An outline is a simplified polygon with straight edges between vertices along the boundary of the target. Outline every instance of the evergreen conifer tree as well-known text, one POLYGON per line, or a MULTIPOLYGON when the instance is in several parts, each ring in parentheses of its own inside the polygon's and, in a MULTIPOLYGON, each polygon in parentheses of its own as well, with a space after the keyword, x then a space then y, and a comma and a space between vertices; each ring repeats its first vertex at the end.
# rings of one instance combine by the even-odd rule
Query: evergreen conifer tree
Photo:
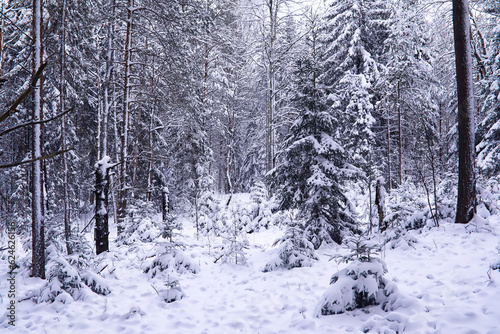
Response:
MULTIPOLYGON (((491 34, 491 40, 489 52, 489 58, 487 64, 489 68, 489 74, 483 83, 483 87, 482 94, 484 98, 484 103, 482 107, 482 113, 486 116, 480 124, 477 131, 476 140, 479 142, 476 148, 478 155, 478 168, 487 176, 494 176, 500 174, 500 165, 498 162, 500 159, 500 24, 496 24, 491 34)), ((494 2, 487 3, 486 10, 497 16, 500 15, 500 5, 494 2)))
POLYGON ((295 106, 299 112, 299 116, 291 128, 291 133, 286 142, 286 147, 282 153, 284 161, 271 172, 273 185, 280 188, 279 197, 280 210, 299 209, 299 218, 305 222, 305 233, 307 238, 317 250, 322 242, 328 243, 335 242, 341 244, 345 230, 356 230, 356 224, 355 219, 349 207, 349 202, 340 183, 348 176, 357 173, 346 161, 344 149, 331 135, 335 133, 337 124, 335 120, 325 107, 322 96, 316 86, 316 80, 319 70, 313 49, 312 57, 305 57, 298 60, 296 66, 295 79, 295 86, 296 95, 293 100, 295 106))
POLYGON ((319 79, 328 96, 328 103, 339 122, 337 134, 345 148, 356 164, 366 170, 371 161, 371 153, 375 144, 373 128, 376 121, 373 115, 376 99, 373 95, 373 87, 379 76, 383 43, 387 37, 390 12, 386 1, 334 0, 326 10, 319 38, 321 45, 321 57, 323 72, 319 79))

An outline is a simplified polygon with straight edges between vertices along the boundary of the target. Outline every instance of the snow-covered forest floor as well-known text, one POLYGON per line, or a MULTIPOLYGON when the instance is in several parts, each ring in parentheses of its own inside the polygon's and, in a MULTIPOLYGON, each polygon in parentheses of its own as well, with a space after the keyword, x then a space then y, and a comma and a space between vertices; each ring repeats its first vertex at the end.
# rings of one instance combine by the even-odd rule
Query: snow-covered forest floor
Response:
MULTIPOLYGON (((458 225, 443 220, 439 227, 412 230, 396 243, 386 245, 380 256, 386 261, 388 272, 385 276, 399 287, 401 307, 391 312, 384 312, 380 306, 372 306, 338 315, 315 317, 314 313, 321 296, 329 285, 330 276, 346 265, 329 260, 329 255, 345 251, 341 246, 323 246, 318 250, 319 260, 311 267, 277 270, 266 273, 261 272, 275 250, 272 243, 284 232, 275 226, 248 235, 247 265, 214 263, 213 247, 218 241, 211 240, 210 249, 207 237, 196 238, 196 231, 192 223, 184 220, 184 227, 178 240, 186 245, 184 252, 200 269, 197 274, 186 273, 179 275, 179 282, 185 295, 183 299, 167 304, 158 295, 162 281, 143 272, 155 251, 155 242, 141 242, 119 246, 111 241, 109 253, 101 255, 102 274, 111 288, 111 293, 105 296, 89 293, 83 300, 37 304, 30 299, 17 302, 17 321, 15 327, 9 326, 5 311, 8 300, 4 293, 7 289, 7 261, 0 261, 0 289, 2 296, 0 327, 19 333, 222 333, 412 333, 500 333, 500 272, 490 270, 490 265, 499 260, 500 216, 488 214, 486 210, 478 210, 484 219, 477 219, 470 225, 458 225)), ((17 276, 17 289, 19 299, 42 286, 41 279, 17 276)), ((26 256, 22 250, 18 248, 18 257, 26 256)), ((117 229, 112 225, 112 240, 117 229)), ((247 197, 241 195, 238 200, 244 202, 247 197)))

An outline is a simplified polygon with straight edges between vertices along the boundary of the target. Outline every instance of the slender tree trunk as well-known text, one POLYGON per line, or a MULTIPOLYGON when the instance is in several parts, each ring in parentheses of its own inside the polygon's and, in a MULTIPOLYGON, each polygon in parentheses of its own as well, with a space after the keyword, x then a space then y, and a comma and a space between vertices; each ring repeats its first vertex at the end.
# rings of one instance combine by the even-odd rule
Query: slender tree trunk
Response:
MULTIPOLYGON (((108 38, 106 66, 106 70, 104 86, 104 98, 103 121, 103 131, 102 152, 102 156, 107 156, 108 140, 108 120, 111 108, 113 103, 110 99, 110 95, 113 97, 112 93, 110 94, 113 79, 114 64, 113 66, 114 58, 113 40, 114 36, 114 20, 112 20, 108 23, 108 38)), ((110 8, 113 18, 114 19, 115 0, 110 0, 110 8)))
POLYGON ((397 93, 397 99, 398 121, 398 142, 399 148, 398 152, 399 154, 399 161, 398 180, 398 184, 401 185, 402 183, 402 131, 402 127, 401 110, 400 89, 400 83, 398 80, 397 93))
MULTIPOLYGON (((147 201, 151 201, 153 189, 153 158, 154 154, 153 145, 153 135, 155 120, 155 113, 157 106, 156 99, 153 103, 152 109, 150 117, 149 135, 148 139, 149 145, 149 154, 147 184, 147 193, 146 197, 147 201)), ((155 58, 153 55, 152 62, 152 78, 151 82, 153 88, 157 86, 155 74, 155 58)))
POLYGON ((267 4, 269 12, 269 35, 267 55, 268 67, 268 105, 267 126, 267 142, 266 146, 267 162, 267 171, 268 171, 274 168, 275 160, 275 142, 275 129, 274 120, 276 116, 276 77, 275 72, 276 68, 275 57, 275 47, 277 36, 277 31, 278 17, 277 17, 279 6, 279 0, 269 0, 267 4))
POLYGON ((2 3, 1 6, 1 16, 0 45, 0 77, 1 77, 3 72, 4 54, 4 35, 5 27, 4 8, 4 3, 2 3))
MULTIPOLYGON (((63 184, 64 198, 63 202, 64 208, 64 225, 65 237, 67 253, 72 255, 73 251, 71 245, 71 227, 69 207, 69 169, 66 154, 62 154, 63 170, 63 184)), ((66 27, 65 23, 66 19, 66 0, 63 0, 61 38, 61 49, 60 72, 60 111, 61 113, 65 111, 65 75, 64 75, 66 67, 65 62, 66 61, 65 52, 66 27)), ((66 116, 64 115, 61 119, 61 149, 66 151, 66 116)))
POLYGON ((117 220, 118 218, 117 227, 118 236, 122 234, 125 228, 125 221, 127 214, 127 199, 128 195, 127 178, 128 141, 130 93, 130 76, 132 36, 132 19, 134 0, 129 0, 127 10, 126 32, 124 69, 124 86, 123 103, 122 126, 121 136, 120 159, 119 182, 117 220))
POLYGON ((387 109, 387 126, 386 130, 387 134, 387 158, 388 186, 389 192, 392 188, 392 184, 391 165, 391 158, 390 160, 391 148, 390 129, 390 122, 389 109, 387 109))
POLYGON ((224 145, 222 135, 219 141, 219 157, 217 158, 219 167, 218 170, 218 188, 219 192, 224 193, 226 192, 226 189, 224 181, 225 167, 225 163, 222 158, 224 155, 224 145))
POLYGON ((150 125, 149 130, 149 136, 148 140, 149 144, 149 157, 148 166, 147 187, 146 201, 151 201, 153 184, 153 154, 154 156, 153 147, 153 132, 154 122, 156 103, 153 104, 153 109, 151 115, 150 125))
POLYGON ((459 171, 457 209, 455 223, 468 223, 474 215, 476 194, 475 183, 475 151, 474 142, 475 138, 474 119, 474 106, 471 47, 470 40, 470 26, 468 0, 453 0, 453 19, 455 50, 456 64, 457 91, 458 95, 458 129, 459 139, 458 143, 459 155, 459 171))
POLYGON ((101 81, 99 77, 97 84, 98 90, 97 116, 97 120, 96 137, 96 161, 102 160, 101 159, 101 143, 102 131, 101 127, 102 117, 102 111, 103 107, 102 98, 102 94, 101 81))
MULTIPOLYGON (((41 160, 37 160, 32 163, 32 258, 32 276, 36 277, 45 278, 45 244, 44 231, 43 202, 43 192, 41 160)), ((42 44, 43 37, 42 24, 42 5, 41 0, 33 0, 33 24, 32 28, 33 36, 33 77, 42 64, 43 53, 42 44)), ((33 90, 33 121, 41 121, 43 118, 42 93, 43 77, 40 77, 33 90)), ((40 158, 42 155, 42 124, 35 124, 33 127, 32 150, 33 158, 40 158)))

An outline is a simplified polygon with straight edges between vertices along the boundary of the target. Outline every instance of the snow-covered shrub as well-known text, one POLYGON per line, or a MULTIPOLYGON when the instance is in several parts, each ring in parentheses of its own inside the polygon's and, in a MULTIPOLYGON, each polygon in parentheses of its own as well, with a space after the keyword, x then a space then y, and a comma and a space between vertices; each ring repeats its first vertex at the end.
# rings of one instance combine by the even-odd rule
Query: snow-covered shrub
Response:
POLYGON ((277 221, 275 215, 273 214, 277 209, 277 205, 274 198, 270 198, 266 187, 264 183, 258 180, 251 189, 250 196, 252 200, 252 220, 250 224, 248 229, 249 233, 256 231, 263 227, 267 229, 270 225, 275 223, 277 221))
POLYGON ((458 191, 457 187, 458 177, 456 173, 449 173, 444 176, 439 184, 437 188, 438 206, 438 210, 441 220, 446 219, 450 221, 454 221, 456 212, 456 200, 458 195, 458 191))
POLYGON ((484 219, 485 218, 490 215, 498 214, 499 210, 500 200, 500 181, 493 179, 478 182, 477 189, 478 197, 477 195, 478 205, 478 214, 482 215, 484 219), (484 208, 483 212, 480 212, 482 206, 484 208))
POLYGON ((397 189, 393 189, 386 197, 388 201, 386 205, 387 212, 384 221, 389 228, 400 227, 404 229, 417 229, 423 227, 426 223, 429 210, 427 202, 422 192, 413 184, 409 182, 401 184, 397 189))
POLYGON ((498 253, 497 257, 491 262, 490 267, 491 270, 500 270, 500 243, 499 243, 496 248, 498 253))
POLYGON ((201 234, 208 237, 213 236, 217 236, 227 220, 227 216, 226 207, 218 197, 214 196, 204 196, 204 202, 200 209, 200 218, 199 216, 200 230, 201 234))
POLYGON ((297 267, 305 267, 312 266, 314 260, 317 260, 318 258, 315 252, 313 244, 305 237, 303 223, 296 221, 290 216, 290 219, 287 227, 282 237, 274 242, 273 246, 280 245, 273 259, 266 264, 263 271, 267 272, 282 268, 291 269, 297 267))
POLYGON ((130 216, 129 221, 118 241, 123 244, 130 245, 138 241, 145 242, 153 242, 160 234, 158 218, 158 213, 153 202, 138 200, 134 204, 130 205, 129 209, 127 210, 130 216))
POLYGON ((407 248, 409 247, 413 247, 414 244, 418 243, 418 239, 409 231, 403 228, 399 227, 394 227, 396 228, 391 228, 383 232, 382 236, 384 239, 384 244, 388 245, 392 249, 403 247, 407 248))
POLYGON ((47 280, 39 292, 32 293, 31 297, 37 302, 52 302, 57 301, 67 303, 77 300, 84 299, 90 290, 96 293, 104 295, 110 294, 111 290, 104 278, 84 268, 88 266, 90 260, 82 254, 77 254, 66 256, 62 255, 60 250, 58 250, 55 244, 51 244, 46 250, 47 260, 46 266, 47 280))
POLYGON ((88 270, 85 270, 80 273, 80 276, 83 282, 95 293, 102 295, 106 295, 110 293, 111 293, 110 287, 109 286, 107 282, 103 277, 98 274, 88 270))
POLYGON ((150 264, 146 265, 144 272, 148 274, 152 278, 156 277, 160 273, 164 273, 165 275, 169 275, 174 272, 181 274, 186 272, 190 272, 194 274, 200 271, 199 267, 196 263, 191 261, 181 250, 166 247, 166 250, 158 255, 150 264))
POLYGON ((358 260, 351 262, 348 267, 340 271, 333 275, 330 281, 331 286, 323 295, 317 310, 316 314, 326 315, 343 313, 357 308, 361 308, 367 306, 380 304, 381 297, 385 297, 385 282, 382 277, 387 271, 384 262, 377 258, 373 258, 365 261, 358 260))
POLYGON ((150 217, 146 217, 141 219, 137 226, 137 227, 128 240, 129 243, 133 243, 137 241, 148 242, 153 242, 161 234, 156 224, 150 217))
POLYGON ((335 256, 336 259, 349 262, 348 266, 333 275, 330 281, 330 286, 321 298, 315 312, 315 316, 337 314, 372 305, 381 305, 385 311, 393 310, 400 305, 397 303, 398 297, 398 290, 394 283, 390 282, 384 278, 384 274, 388 272, 385 262, 379 258, 374 256, 381 247, 374 240, 364 236, 357 236, 359 237, 350 238, 347 242, 350 252, 347 256, 335 256))

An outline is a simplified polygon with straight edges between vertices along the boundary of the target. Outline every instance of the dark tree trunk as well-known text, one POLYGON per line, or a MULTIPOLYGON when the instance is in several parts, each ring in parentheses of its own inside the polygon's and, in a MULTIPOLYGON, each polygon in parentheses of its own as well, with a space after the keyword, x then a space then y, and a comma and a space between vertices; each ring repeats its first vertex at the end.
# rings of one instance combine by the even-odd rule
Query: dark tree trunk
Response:
MULTIPOLYGON (((63 203, 64 207, 64 227, 66 246, 67 252, 69 255, 73 253, 71 242, 72 237, 71 234, 71 227, 69 203, 69 173, 68 160, 65 154, 62 155, 63 167, 63 185, 64 199, 63 203)), ((61 34, 60 79, 60 112, 64 114, 65 108, 65 73, 66 67, 65 63, 66 59, 65 56, 66 22, 66 0, 63 0, 63 4, 61 24, 62 24, 61 34)), ((61 147, 62 151, 66 151, 66 116, 62 116, 61 121, 61 147)))
POLYGON ((458 126, 459 140, 458 144, 459 154, 459 170, 458 193, 456 219, 455 223, 468 223, 474 216, 476 191, 475 186, 475 173, 474 169, 475 155, 474 138, 475 134, 474 125, 474 103, 472 71, 473 73, 470 38, 470 26, 468 0, 453 0, 453 19, 456 63, 456 70, 458 101, 458 126))
POLYGON ((112 167, 109 163, 110 158, 107 156, 100 161, 96 163, 96 181, 95 196, 96 200, 95 209, 95 218, 96 224, 95 231, 96 253, 97 255, 101 253, 109 250, 109 242, 108 237, 109 233, 108 220, 108 199, 110 179, 109 172, 110 167, 112 167))
POLYGON ((377 206, 379 222, 379 230, 382 232, 386 230, 387 229, 387 225, 384 221, 384 203, 385 199, 384 192, 384 188, 382 183, 380 179, 378 179, 376 183, 375 205, 377 206))

